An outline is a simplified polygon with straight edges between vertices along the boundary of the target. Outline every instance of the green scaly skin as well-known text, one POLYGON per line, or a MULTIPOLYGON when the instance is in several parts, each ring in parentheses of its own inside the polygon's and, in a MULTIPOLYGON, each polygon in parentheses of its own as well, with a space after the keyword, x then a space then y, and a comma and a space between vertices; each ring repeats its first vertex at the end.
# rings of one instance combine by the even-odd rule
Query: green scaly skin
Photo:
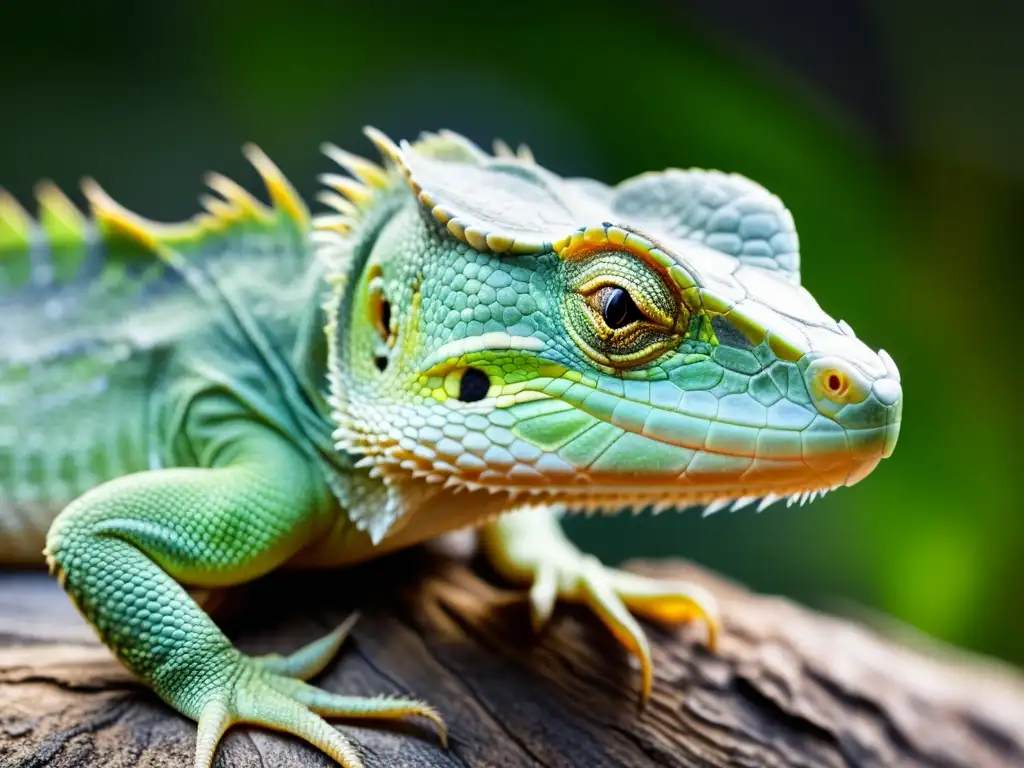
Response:
POLYGON ((0 309, 7 325, 24 331, 0 337, 0 561, 32 562, 41 548, 75 603, 118 657, 172 707, 199 722, 195 766, 210 766, 220 736, 234 723, 255 723, 297 734, 348 767, 362 764, 352 744, 321 717, 426 717, 446 734, 438 712, 413 698, 351 698, 307 685, 337 651, 352 622, 289 656, 247 657, 237 651, 186 590, 243 583, 279 567, 325 567, 357 562, 469 525, 479 527, 483 547, 501 574, 529 586, 534 625, 545 623, 559 599, 585 602, 640 661, 644 700, 652 680, 650 653, 636 615, 663 621, 704 620, 713 645, 717 629, 714 602, 698 585, 650 579, 604 567, 568 542, 556 521, 562 512, 703 506, 705 510, 807 500, 865 477, 895 446, 903 406, 898 372, 889 355, 873 352, 823 312, 799 283, 799 254, 791 217, 778 199, 744 178, 697 170, 646 174, 612 188, 589 180, 563 180, 498 142, 493 157, 456 134, 444 132, 399 145, 368 128, 384 160, 380 166, 327 145, 325 152, 351 175, 324 175, 326 213, 313 218, 276 167, 253 146, 245 150, 267 184, 269 208, 223 176, 211 175, 205 212, 179 225, 156 225, 122 209, 90 181, 88 220, 53 186, 41 185, 37 220, 0 190, 0 309))

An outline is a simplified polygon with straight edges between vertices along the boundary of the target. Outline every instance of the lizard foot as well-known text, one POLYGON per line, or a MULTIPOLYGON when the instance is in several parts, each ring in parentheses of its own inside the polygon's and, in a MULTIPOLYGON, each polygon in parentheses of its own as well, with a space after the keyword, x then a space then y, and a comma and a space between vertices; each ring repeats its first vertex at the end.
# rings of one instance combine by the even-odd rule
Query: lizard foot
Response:
POLYGON ((667 623, 677 623, 694 619, 701 619, 708 628, 708 647, 714 650, 719 624, 715 599, 706 589, 685 581, 656 579, 604 566, 597 558, 583 553, 567 538, 558 523, 555 509, 547 507, 527 507, 499 518, 481 529, 481 543, 496 570, 510 580, 530 585, 529 597, 532 622, 537 631, 551 618, 555 603, 559 599, 584 603, 594 611, 622 645, 639 659, 641 671, 641 707, 649 700, 653 679, 653 666, 646 635, 632 614, 667 623))
POLYGON ((713 651, 716 645, 719 623, 716 604, 712 595, 700 586, 689 582, 656 579, 605 566, 595 557, 583 554, 574 548, 564 548, 557 556, 535 562, 529 596, 532 623, 538 631, 550 618, 557 598, 584 603, 594 611, 622 645, 639 659, 641 671, 641 707, 649 700, 653 679, 653 666, 648 643, 643 630, 632 614, 666 623, 679 623, 695 619, 703 620, 708 630, 707 646, 713 651))
POLYGON ((218 676, 219 684, 202 692, 203 701, 199 717, 195 768, 210 768, 217 745, 226 730, 234 724, 249 723, 293 734, 320 749, 346 768, 362 768, 363 764, 353 744, 321 717, 392 719, 419 716, 430 720, 436 727, 443 745, 447 744, 446 727, 439 713, 427 704, 411 699, 386 697, 368 698, 333 694, 303 682, 320 672, 334 656, 357 618, 354 614, 333 632, 287 656, 275 654, 258 657, 248 657, 232 650, 228 663, 231 669, 218 676))

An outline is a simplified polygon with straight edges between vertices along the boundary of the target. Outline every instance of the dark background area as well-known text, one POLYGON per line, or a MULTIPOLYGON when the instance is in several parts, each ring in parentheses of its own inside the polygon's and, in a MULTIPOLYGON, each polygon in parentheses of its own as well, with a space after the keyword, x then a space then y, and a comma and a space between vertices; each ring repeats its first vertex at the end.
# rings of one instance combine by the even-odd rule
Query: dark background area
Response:
POLYGON ((323 139, 372 155, 359 129, 370 122, 397 139, 448 126, 487 146, 493 136, 530 145, 541 163, 560 173, 614 181, 646 170, 695 166, 742 172, 782 196, 793 212, 801 235, 804 283, 832 315, 846 319, 870 345, 887 348, 901 368, 906 400, 903 431, 895 454, 864 482, 806 507, 700 517, 697 513, 571 521, 571 530, 588 548, 613 561, 636 555, 692 557, 756 588, 893 626, 892 621, 1024 664, 1021 366, 1021 220, 1024 209, 1024 2, 754 0, 561 4, 547 2, 423 4, 246 0, 45 4, 7 1, 0 8, 0 182, 27 203, 35 180, 45 175, 71 192, 82 175, 94 175, 116 199, 150 218, 174 220, 196 212, 201 173, 215 168, 257 188, 238 150, 246 139, 258 142, 310 200, 327 161, 316 150, 323 139))

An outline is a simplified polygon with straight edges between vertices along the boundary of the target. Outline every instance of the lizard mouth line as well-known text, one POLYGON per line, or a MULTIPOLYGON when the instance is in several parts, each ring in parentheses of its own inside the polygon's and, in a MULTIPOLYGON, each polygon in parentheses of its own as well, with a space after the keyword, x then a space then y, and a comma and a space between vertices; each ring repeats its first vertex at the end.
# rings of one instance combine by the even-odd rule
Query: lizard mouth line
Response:
MULTIPOLYGON (((511 495, 562 495, 577 499, 592 497, 628 497, 640 502, 664 499, 692 505, 710 503, 725 497, 734 498, 786 497, 795 494, 826 492, 845 485, 853 485, 872 471, 884 455, 882 446, 874 446, 873 450, 829 451, 814 455, 812 460, 753 456, 747 466, 730 470, 697 470, 696 465, 679 473, 637 473, 616 478, 593 472, 584 467, 576 467, 571 476, 542 476, 535 471, 528 475, 495 471, 455 473, 452 466, 445 472, 434 462, 406 451, 399 445, 377 446, 389 455, 393 473, 402 474, 408 473, 454 490, 484 490, 494 493, 505 492, 511 495)), ((373 466, 374 460, 366 455, 357 465, 373 466)))

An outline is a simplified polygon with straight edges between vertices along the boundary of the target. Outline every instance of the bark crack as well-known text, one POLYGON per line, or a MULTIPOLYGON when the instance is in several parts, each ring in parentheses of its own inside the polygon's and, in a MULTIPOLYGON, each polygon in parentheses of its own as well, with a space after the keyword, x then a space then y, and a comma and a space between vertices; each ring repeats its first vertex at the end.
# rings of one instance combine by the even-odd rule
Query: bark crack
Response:
POLYGON ((99 714, 85 722, 62 731, 50 735, 37 751, 35 755, 23 768, 38 768, 47 764, 63 747, 70 740, 80 735, 87 734, 92 734, 111 726, 127 714, 131 706, 131 696, 124 696, 99 714))

